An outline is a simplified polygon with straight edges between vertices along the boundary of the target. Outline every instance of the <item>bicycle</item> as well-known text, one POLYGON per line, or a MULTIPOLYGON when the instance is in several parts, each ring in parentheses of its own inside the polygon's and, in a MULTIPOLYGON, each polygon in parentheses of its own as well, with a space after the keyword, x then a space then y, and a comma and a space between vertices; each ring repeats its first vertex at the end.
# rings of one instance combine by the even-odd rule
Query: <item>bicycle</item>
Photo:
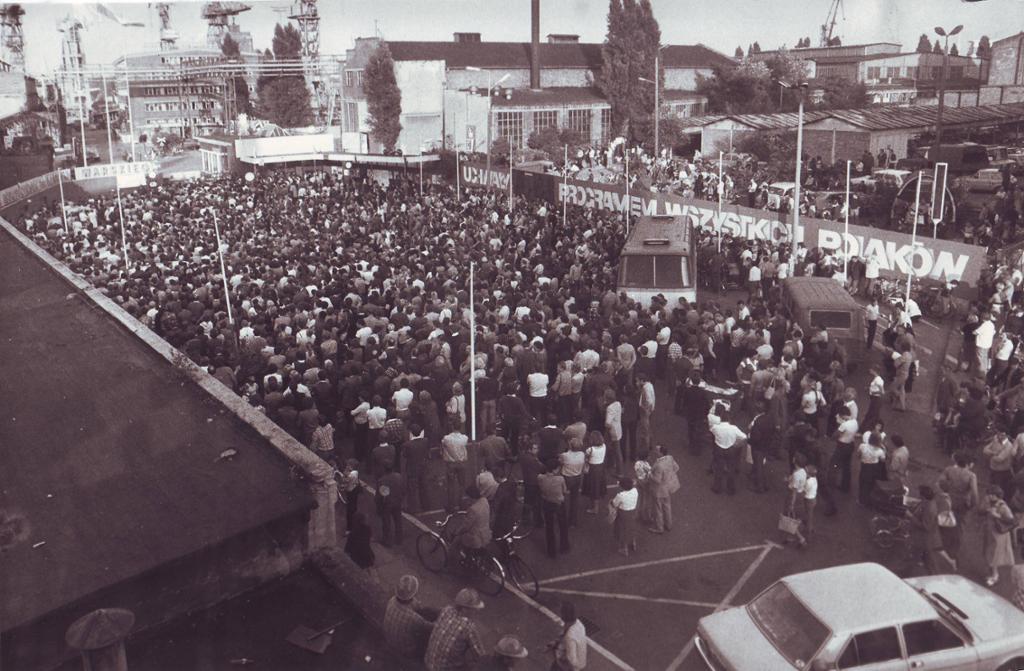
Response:
MULTIPOLYGON (((458 554, 458 566, 466 572, 472 580, 472 586, 485 595, 496 596, 504 590, 506 576, 505 570, 501 563, 485 549, 470 551, 463 549, 458 554)), ((451 523, 454 518, 467 514, 463 512, 456 512, 446 516, 444 520, 435 522, 438 531, 428 529, 417 538, 416 545, 417 554, 421 562, 429 571, 438 572, 449 566, 450 555, 454 547, 454 536, 451 523)))
POLYGON ((539 583, 535 575, 526 562, 515 550, 515 542, 530 536, 531 530, 527 529, 523 534, 518 533, 520 523, 516 523, 509 532, 494 540, 499 550, 506 573, 516 587, 532 598, 537 597, 540 591, 539 583))

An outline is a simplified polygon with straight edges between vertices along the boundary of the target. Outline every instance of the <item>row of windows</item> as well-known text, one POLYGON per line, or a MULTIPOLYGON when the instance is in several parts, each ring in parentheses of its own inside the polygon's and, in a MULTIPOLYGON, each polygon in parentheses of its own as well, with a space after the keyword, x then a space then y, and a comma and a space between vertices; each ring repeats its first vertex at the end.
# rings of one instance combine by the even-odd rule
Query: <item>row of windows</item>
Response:
POLYGON ((343 109, 342 128, 347 132, 357 131, 359 128, 359 110, 357 102, 348 101, 344 103, 343 109))
POLYGON ((170 64, 201 65, 218 62, 222 60, 222 56, 163 56, 160 61, 165 64, 170 64))
POLYGON ((161 96, 196 95, 204 94, 209 95, 217 94, 219 91, 219 87, 209 86, 183 86, 170 85, 166 86, 152 86, 142 87, 141 92, 141 96, 161 96))
MULTIPOLYGON (((149 103, 145 104, 145 111, 150 112, 179 111, 183 106, 177 102, 162 102, 160 103, 149 103)), ((204 100, 202 101, 191 101, 184 104, 184 109, 199 110, 209 110, 220 109, 220 105, 213 101, 204 100)))
POLYGON ((214 125, 218 126, 222 125, 222 121, 207 116, 201 117, 191 117, 185 118, 181 117, 165 118, 148 118, 145 122, 147 126, 154 127, 179 127, 184 123, 191 126, 202 125, 214 125))
MULTIPOLYGON (((941 79, 943 70, 942 66, 921 67, 917 66, 909 66, 905 68, 872 66, 867 68, 867 80, 877 80, 885 78, 929 79, 941 79)), ((949 66, 949 79, 961 79, 964 75, 964 66, 949 66)))
POLYGON ((363 86, 364 80, 364 70, 345 70, 343 74, 343 82, 345 87, 359 87, 363 86))

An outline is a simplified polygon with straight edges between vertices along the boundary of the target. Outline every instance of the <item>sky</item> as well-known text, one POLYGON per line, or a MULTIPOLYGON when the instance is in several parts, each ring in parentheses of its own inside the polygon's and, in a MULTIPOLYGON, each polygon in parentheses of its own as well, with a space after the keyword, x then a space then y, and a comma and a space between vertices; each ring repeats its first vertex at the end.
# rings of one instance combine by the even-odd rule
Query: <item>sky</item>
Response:
MULTIPOLYGON (((484 41, 528 41, 530 36, 530 0, 320 0, 318 7, 321 18, 321 54, 343 54, 355 38, 376 35, 395 40, 451 40, 453 32, 480 32, 484 41)), ((736 47, 758 41, 763 50, 792 44, 807 35, 815 46, 832 0, 651 0, 665 44, 704 44, 732 56, 736 47)), ((959 0, 843 0, 835 30, 845 44, 881 41, 898 41, 907 50, 913 50, 922 31, 934 38, 933 26, 966 26, 958 39, 961 53, 966 53, 967 44, 987 33, 992 41, 1024 30, 1024 0, 984 0, 976 3, 959 0)), ((147 2, 108 2, 108 6, 124 20, 146 22, 146 28, 122 28, 110 20, 93 18, 83 35, 87 63, 110 63, 123 53, 157 48, 160 28, 156 12, 147 2)), ((60 34, 56 24, 73 10, 81 16, 91 14, 89 3, 23 0, 27 67, 32 74, 50 73, 60 64, 60 34)), ((602 41, 606 31, 607 0, 541 0, 541 39, 549 33, 578 33, 583 41, 602 41)), ((237 17, 241 28, 252 33, 257 49, 269 48, 275 22, 285 20, 290 0, 262 0, 248 3, 253 9, 237 17)), ((207 26, 201 17, 203 2, 177 2, 171 8, 172 27, 180 34, 179 43, 204 44, 207 26)))

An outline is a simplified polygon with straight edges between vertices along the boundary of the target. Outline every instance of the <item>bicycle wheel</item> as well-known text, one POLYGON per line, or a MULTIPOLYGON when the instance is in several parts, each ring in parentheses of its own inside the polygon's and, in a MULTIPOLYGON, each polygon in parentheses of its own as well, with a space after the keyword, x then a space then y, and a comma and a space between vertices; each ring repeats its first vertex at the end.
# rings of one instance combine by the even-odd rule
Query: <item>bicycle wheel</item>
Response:
POLYGON ((894 546, 896 539, 892 531, 884 529, 878 529, 873 535, 873 540, 878 547, 888 549, 894 546))
POLYGON ((534 573, 522 558, 517 555, 513 555, 506 561, 508 576, 516 587, 532 598, 537 597, 540 591, 540 586, 534 573))
POLYGON ((495 557, 488 555, 479 555, 467 558, 466 563, 472 584, 480 593, 490 596, 496 596, 503 591, 505 583, 505 571, 501 564, 495 557))
POLYGON ((443 540, 436 534, 429 532, 424 532, 417 539, 416 546, 417 554, 422 564, 428 569, 434 572, 442 570, 447 565, 447 547, 443 540))

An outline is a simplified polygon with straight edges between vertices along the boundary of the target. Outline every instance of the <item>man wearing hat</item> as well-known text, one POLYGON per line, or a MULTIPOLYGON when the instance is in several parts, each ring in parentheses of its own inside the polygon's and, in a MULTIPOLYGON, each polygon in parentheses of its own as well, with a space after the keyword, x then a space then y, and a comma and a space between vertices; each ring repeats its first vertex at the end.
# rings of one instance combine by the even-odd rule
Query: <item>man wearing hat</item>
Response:
POLYGON ((415 598, 419 588, 418 578, 411 575, 405 575, 400 578, 395 595, 388 601, 383 626, 385 638, 388 644, 396 649, 402 654, 412 658, 418 658, 424 653, 433 628, 432 620, 437 618, 437 611, 423 606, 415 598))
POLYGON ((442 671, 474 668, 474 664, 486 654, 476 624, 470 617, 470 611, 482 609, 484 605, 477 592, 471 588, 464 588, 458 592, 452 605, 447 606, 440 612, 428 642, 424 659, 425 666, 430 671, 442 671))
POLYGON ((477 671, 501 671, 521 666, 518 661, 524 659, 528 656, 528 651, 516 636, 509 635, 501 638, 494 648, 493 655, 487 658, 477 667, 477 671))

